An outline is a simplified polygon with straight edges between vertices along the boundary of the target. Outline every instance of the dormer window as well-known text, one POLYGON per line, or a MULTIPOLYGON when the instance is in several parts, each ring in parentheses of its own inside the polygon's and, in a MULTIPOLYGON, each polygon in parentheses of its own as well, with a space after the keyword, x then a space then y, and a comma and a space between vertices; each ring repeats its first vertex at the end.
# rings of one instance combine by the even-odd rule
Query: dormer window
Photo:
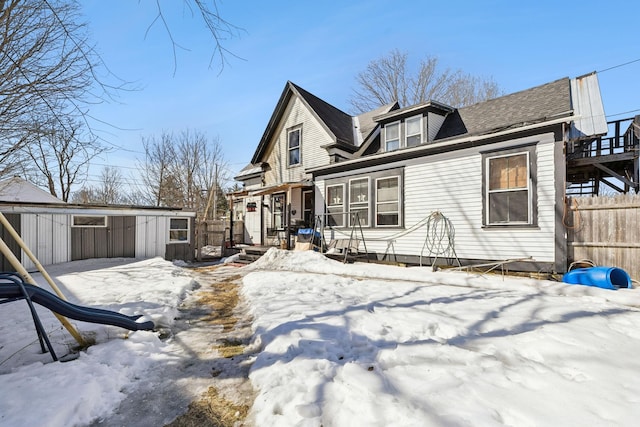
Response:
POLYGON ((385 151, 392 151, 400 148, 400 122, 396 122, 389 124, 385 125, 385 151))
POLYGON ((421 144, 423 140, 423 115, 414 115, 403 120, 390 123, 384 126, 385 132, 385 141, 384 148, 386 152, 403 148, 416 146, 421 144))
POLYGON ((410 147, 418 145, 422 143, 422 116, 418 115, 406 119, 405 123, 406 131, 406 146, 410 147))

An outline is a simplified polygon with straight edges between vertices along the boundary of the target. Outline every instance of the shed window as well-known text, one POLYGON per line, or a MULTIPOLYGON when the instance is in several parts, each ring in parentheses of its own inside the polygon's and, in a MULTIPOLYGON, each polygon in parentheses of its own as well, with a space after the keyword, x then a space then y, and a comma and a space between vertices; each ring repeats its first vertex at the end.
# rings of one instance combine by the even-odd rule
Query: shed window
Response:
POLYGON ((369 222, 369 182, 368 178, 352 179, 349 184, 349 212, 350 214, 349 225, 357 224, 355 221, 356 215, 361 226, 368 226, 369 222))
POLYGON ((335 226, 340 227, 344 226, 344 185, 335 185, 331 186, 327 186, 326 192, 327 206, 327 221, 329 226, 335 226))
POLYGON ((169 241, 171 243, 183 243, 189 241, 189 218, 170 218, 169 241))
POLYGON ((73 215, 72 224, 73 227, 107 227, 107 217, 103 215, 73 215))
POLYGON ((529 156, 526 152, 513 155, 487 158, 487 167, 488 193, 487 202, 488 224, 531 224, 531 209, 529 180, 529 156))
POLYGON ((301 129, 297 128, 289 131, 288 134, 288 166, 293 166, 301 164, 300 156, 301 136, 301 129))
POLYGON ((395 177, 376 179, 376 226, 399 226, 399 216, 400 208, 399 204, 400 200, 399 193, 399 177, 395 177))

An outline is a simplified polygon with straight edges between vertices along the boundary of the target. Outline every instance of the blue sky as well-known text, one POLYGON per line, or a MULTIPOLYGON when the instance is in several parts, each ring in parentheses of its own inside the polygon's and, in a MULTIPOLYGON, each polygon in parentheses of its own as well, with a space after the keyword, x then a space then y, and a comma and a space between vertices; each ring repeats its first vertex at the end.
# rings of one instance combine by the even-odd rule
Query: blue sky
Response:
POLYGON ((350 112, 348 100, 355 85, 355 77, 369 62, 396 48, 409 54, 409 58, 416 62, 428 55, 437 57, 441 66, 461 70, 482 77, 492 77, 507 94, 566 77, 574 77, 631 62, 627 65, 602 72, 599 77, 605 112, 612 120, 640 114, 639 80, 640 48, 637 22, 640 15, 640 1, 543 1, 529 2, 505 1, 386 1, 381 0, 323 1, 217 1, 221 17, 243 29, 239 35, 226 41, 224 46, 241 59, 228 56, 229 63, 221 71, 216 60, 210 65, 213 48, 210 36, 181 0, 161 0, 175 40, 189 50, 178 50, 175 64, 170 40, 165 30, 157 24, 149 28, 155 17, 155 0, 84 0, 83 6, 94 43, 111 70, 121 78, 133 82, 140 90, 121 93, 118 101, 94 106, 89 113, 112 126, 96 125, 101 137, 117 148, 94 162, 88 184, 93 184, 103 164, 119 166, 126 178, 135 172, 135 159, 143 156, 141 136, 158 136, 164 131, 198 130, 213 138, 219 138, 232 173, 236 172, 249 162, 288 79, 344 111, 350 112))

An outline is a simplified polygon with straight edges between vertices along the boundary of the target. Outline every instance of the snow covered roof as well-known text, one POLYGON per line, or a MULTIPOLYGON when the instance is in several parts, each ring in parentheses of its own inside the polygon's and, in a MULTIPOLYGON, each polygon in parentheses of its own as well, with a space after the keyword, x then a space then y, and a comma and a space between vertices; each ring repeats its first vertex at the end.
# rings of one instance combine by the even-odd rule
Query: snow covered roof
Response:
POLYGON ((4 180, 0 181, 0 201, 9 202, 43 203, 52 204, 65 204, 67 203, 52 195, 33 184, 17 176, 4 180))

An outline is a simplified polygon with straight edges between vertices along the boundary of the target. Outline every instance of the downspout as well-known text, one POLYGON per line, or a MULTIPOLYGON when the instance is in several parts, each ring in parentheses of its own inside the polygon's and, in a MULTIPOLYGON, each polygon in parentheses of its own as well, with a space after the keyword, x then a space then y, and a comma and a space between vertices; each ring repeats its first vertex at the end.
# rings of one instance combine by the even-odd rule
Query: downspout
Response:
POLYGON ((261 246, 265 246, 265 241, 266 241, 265 237, 264 222, 264 208, 265 210, 264 201, 264 195, 261 196, 260 207, 260 244, 261 246))
POLYGON ((554 144, 554 163, 555 199, 555 227, 554 238, 555 242, 554 271, 557 273, 565 273, 568 263, 568 248, 569 244, 568 237, 568 230, 565 223, 565 214, 570 214, 566 192, 567 147, 569 142, 569 129, 566 123, 562 123, 562 137, 561 144, 554 144))

